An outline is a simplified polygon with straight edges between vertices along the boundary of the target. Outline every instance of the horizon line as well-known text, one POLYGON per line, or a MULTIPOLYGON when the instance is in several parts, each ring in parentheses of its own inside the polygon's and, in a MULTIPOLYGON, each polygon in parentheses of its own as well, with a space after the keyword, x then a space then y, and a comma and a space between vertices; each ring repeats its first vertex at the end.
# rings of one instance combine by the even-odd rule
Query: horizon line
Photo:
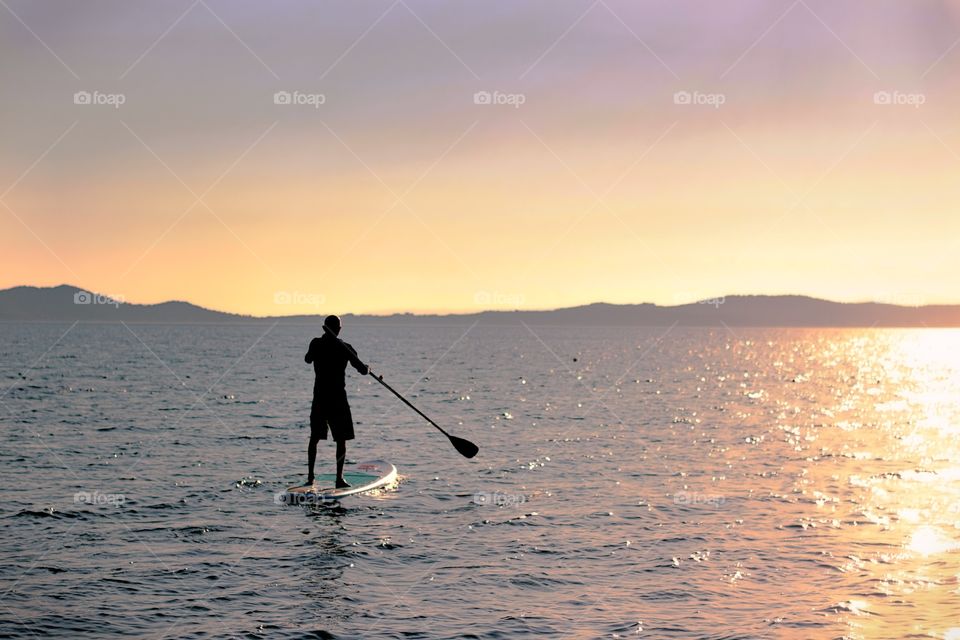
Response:
MULTIPOLYGON (((610 302, 599 300, 566 306, 546 308, 524 308, 520 307, 480 308, 473 310, 427 310, 413 311, 409 310, 397 311, 343 312, 339 315, 352 316, 387 317, 401 315, 426 316, 465 316, 487 313, 541 312, 546 313, 600 305, 617 307, 640 306, 646 305, 666 309, 701 304, 723 304, 729 298, 800 298, 834 304, 847 305, 874 304, 909 309, 920 309, 932 307, 945 307, 960 306, 960 302, 952 303, 922 304, 907 304, 903 302, 911 298, 915 303, 917 296, 892 296, 888 299, 870 299, 851 301, 842 301, 805 294, 795 293, 776 294, 760 293, 739 293, 698 298, 670 305, 666 305, 648 301, 634 302, 610 302), (892 300, 900 297, 900 302, 892 300)), ((206 311, 253 319, 290 318, 330 315, 324 312, 263 315, 220 310, 183 299, 169 299, 158 302, 134 302, 116 294, 103 294, 90 289, 64 283, 57 285, 46 286, 26 284, 15 285, 0 289, 0 293, 20 288, 43 290, 66 288, 126 304, 140 306, 157 306, 165 304, 180 303, 189 305, 206 311)))

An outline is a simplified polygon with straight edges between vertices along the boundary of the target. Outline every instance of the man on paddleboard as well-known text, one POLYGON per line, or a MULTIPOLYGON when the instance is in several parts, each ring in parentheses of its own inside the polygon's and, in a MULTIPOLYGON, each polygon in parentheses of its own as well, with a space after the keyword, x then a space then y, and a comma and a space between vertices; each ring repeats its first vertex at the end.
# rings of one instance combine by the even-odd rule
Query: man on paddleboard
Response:
POLYGON ((308 449, 308 474, 307 485, 313 484, 317 443, 321 439, 327 440, 328 426, 332 437, 336 444, 336 488, 345 488, 351 486, 343 479, 343 469, 346 452, 346 441, 355 439, 351 413, 345 389, 345 369, 348 361, 361 375, 369 374, 369 367, 360 360, 352 346, 335 337, 341 332, 341 322, 339 316, 331 315, 324 320, 324 336, 311 340, 304 362, 314 365, 315 376, 314 393, 310 417, 311 433, 308 449))

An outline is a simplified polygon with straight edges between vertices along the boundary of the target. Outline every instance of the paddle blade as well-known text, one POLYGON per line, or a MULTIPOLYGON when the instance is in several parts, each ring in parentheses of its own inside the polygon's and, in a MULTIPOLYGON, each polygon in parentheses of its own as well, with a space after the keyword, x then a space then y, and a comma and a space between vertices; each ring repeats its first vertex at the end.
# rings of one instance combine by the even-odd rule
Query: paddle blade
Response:
POLYGON ((475 444, 467 440, 453 436, 447 435, 451 443, 461 455, 467 458, 473 458, 478 453, 479 449, 475 444))

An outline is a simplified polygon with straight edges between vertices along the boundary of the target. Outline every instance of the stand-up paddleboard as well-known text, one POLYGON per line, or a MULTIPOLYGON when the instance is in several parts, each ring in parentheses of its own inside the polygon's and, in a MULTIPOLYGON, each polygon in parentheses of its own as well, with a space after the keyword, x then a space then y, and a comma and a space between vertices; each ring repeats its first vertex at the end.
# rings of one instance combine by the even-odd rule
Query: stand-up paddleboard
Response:
POLYGON ((277 495, 278 501, 287 504, 299 504, 335 501, 348 496, 372 491, 395 482, 397 478, 397 471, 394 465, 381 460, 375 460, 354 465, 344 469, 344 478, 350 487, 339 489, 335 487, 336 474, 318 474, 313 485, 290 487, 277 495))

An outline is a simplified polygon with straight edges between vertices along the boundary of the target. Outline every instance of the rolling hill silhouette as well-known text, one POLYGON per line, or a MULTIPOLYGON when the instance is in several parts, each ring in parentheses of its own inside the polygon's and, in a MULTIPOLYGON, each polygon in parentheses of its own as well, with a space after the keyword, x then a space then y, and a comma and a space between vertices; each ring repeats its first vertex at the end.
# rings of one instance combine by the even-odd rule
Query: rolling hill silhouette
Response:
MULTIPOLYGON (((347 315, 351 322, 403 324, 444 323, 518 324, 589 326, 678 326, 839 327, 960 327, 960 305, 936 305, 913 307, 871 302, 861 303, 841 303, 803 296, 784 295, 776 296, 750 295, 717 298, 702 302, 672 306, 597 303, 553 310, 491 310, 472 313, 441 315, 431 314, 347 315)), ((0 321, 205 323, 278 321, 286 323, 319 322, 326 312, 310 315, 257 317, 214 311, 184 301, 173 301, 156 304, 134 304, 113 300, 69 284, 53 287, 20 286, 0 291, 0 321)))

